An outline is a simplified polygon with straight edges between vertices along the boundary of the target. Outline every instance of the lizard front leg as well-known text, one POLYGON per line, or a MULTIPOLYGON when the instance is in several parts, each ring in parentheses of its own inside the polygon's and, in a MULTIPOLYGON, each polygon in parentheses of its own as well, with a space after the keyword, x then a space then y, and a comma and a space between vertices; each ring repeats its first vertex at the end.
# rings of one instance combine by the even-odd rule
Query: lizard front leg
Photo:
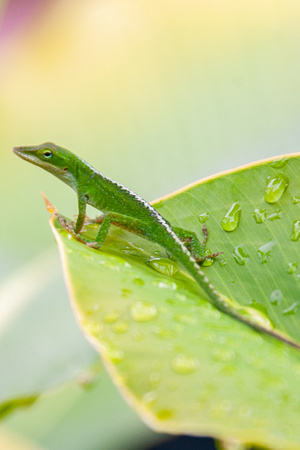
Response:
POLYGON ((77 219, 75 225, 71 222, 72 223, 68 223, 60 214, 56 213, 57 216, 62 227, 74 236, 78 241, 85 243, 89 241, 83 238, 79 234, 83 227, 84 226, 86 210, 87 198, 85 195, 78 195, 78 210, 79 210, 77 219))

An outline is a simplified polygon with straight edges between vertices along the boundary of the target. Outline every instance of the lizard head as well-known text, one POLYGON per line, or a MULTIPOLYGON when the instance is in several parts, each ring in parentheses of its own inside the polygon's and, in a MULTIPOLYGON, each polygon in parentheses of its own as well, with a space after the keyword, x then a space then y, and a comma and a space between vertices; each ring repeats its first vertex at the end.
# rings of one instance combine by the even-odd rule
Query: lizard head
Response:
POLYGON ((76 156, 67 150, 52 143, 48 142, 37 146, 13 147, 13 152, 23 159, 46 170, 67 183, 68 184, 72 184, 72 176, 76 170, 76 156))

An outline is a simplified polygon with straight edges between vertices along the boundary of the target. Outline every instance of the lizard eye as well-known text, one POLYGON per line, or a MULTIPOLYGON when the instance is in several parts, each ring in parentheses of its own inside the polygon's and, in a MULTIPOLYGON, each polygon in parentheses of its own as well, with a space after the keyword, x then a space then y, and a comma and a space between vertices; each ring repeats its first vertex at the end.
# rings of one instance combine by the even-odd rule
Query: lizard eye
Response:
POLYGON ((50 150, 46 150, 43 152, 43 156, 47 159, 51 159, 53 155, 53 154, 50 150))

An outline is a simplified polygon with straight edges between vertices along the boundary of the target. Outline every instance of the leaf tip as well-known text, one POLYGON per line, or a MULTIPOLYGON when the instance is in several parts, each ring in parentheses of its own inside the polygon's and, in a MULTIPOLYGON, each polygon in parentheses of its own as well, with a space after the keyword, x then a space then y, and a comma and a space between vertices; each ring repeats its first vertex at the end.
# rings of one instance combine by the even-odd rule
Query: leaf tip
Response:
POLYGON ((58 211, 56 209, 47 198, 45 194, 42 191, 41 194, 44 200, 46 207, 47 211, 51 214, 55 213, 56 212, 58 211))

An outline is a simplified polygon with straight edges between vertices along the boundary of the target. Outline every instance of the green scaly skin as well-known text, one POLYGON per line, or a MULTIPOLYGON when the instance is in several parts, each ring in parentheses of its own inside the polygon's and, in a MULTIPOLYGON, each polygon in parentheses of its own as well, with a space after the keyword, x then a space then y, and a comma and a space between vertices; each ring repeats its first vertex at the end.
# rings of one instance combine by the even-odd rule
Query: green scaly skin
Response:
MULTIPOLYGON (((71 187, 77 193, 79 213, 75 226, 73 227, 60 218, 62 225, 67 229, 80 241, 95 248, 100 248, 108 233, 111 224, 125 229, 133 233, 141 236, 160 245, 181 264, 186 271, 192 276, 209 297, 209 301, 219 309, 234 318, 250 326, 258 331, 264 332, 293 346, 300 349, 300 345, 287 336, 281 333, 268 328, 241 314, 224 299, 216 290, 199 266, 198 262, 205 259, 204 246, 200 244, 194 233, 178 228, 172 227, 153 207, 140 197, 120 184, 104 176, 86 162, 69 151, 52 143, 45 143, 38 146, 16 147, 12 150, 23 159, 44 169, 51 173, 71 187), (87 203, 101 211, 104 215, 95 220, 101 224, 95 243, 85 239, 79 234, 83 227, 85 221, 87 203)), ((206 238, 207 237, 206 228, 203 229, 206 238)), ((219 253, 215 253, 209 257, 215 257, 219 253)))

